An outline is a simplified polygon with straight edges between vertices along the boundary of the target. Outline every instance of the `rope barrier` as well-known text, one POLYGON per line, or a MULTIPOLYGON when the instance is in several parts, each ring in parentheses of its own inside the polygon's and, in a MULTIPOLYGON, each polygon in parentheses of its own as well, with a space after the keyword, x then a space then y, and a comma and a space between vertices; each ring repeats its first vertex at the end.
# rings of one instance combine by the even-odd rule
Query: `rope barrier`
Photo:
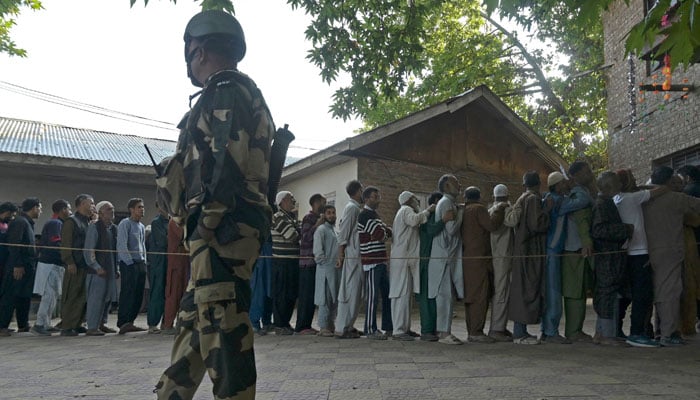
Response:
MULTIPOLYGON (((432 259, 445 260, 452 260, 460 258, 463 260, 505 259, 515 259, 544 258, 548 256, 565 257, 577 257, 582 255, 576 252, 565 252, 558 254, 514 255, 500 256, 474 256, 452 257, 388 257, 385 259, 408 260, 428 260, 432 259)), ((83 251, 83 248, 62 247, 20 244, 4 243, 0 243, 0 246, 26 248, 59 250, 78 251, 83 251)), ((258 255, 257 259, 284 259, 313 260, 313 256, 274 255, 269 256, 258 255)), ((189 253, 181 253, 159 252, 147 251, 146 255, 160 255, 189 256, 189 253)), ((628 250, 618 250, 620 251, 593 252, 592 256, 599 255, 626 254, 628 250)), ((361 257, 344 257, 344 259, 352 260, 356 259, 373 260, 380 260, 384 262, 385 258, 361 257)), ((104 249, 94 249, 95 252, 108 253, 118 253, 118 250, 104 249)), ((661 246, 651 248, 654 250, 674 248, 678 246, 661 246)), ((695 243, 700 246, 700 241, 695 243)))

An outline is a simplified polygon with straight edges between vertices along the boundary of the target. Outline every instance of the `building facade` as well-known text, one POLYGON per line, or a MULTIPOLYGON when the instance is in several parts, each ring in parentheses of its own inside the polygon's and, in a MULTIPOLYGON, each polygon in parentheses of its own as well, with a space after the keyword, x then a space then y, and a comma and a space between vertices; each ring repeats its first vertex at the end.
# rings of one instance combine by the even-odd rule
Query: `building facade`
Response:
POLYGON ((341 210, 349 200, 344 187, 349 180, 358 179, 365 185, 377 186, 383 196, 378 212, 385 222, 391 223, 399 206, 398 195, 405 190, 413 191, 421 200, 422 207, 426 206, 428 194, 437 190, 437 181, 444 173, 458 176, 463 189, 469 186, 479 186, 484 201, 491 201, 493 187, 501 182, 509 186, 513 201, 522 193, 522 174, 529 170, 538 170, 544 183, 548 173, 566 166, 566 162, 494 94, 483 85, 464 94, 373 130, 345 140, 288 166, 284 170, 280 189, 293 191, 300 208, 300 216, 309 211, 308 200, 313 193, 320 193, 335 201, 337 209, 341 210))
POLYGON ((700 83, 700 64, 691 65, 686 71, 681 67, 672 73, 672 82, 676 90, 667 92, 660 91, 664 78, 660 62, 643 60, 625 56, 625 45, 626 35, 635 24, 641 21, 654 4, 655 0, 618 0, 612 3, 608 11, 603 14, 605 63, 612 66, 607 70, 607 106, 609 137, 609 162, 611 168, 631 168, 638 181, 645 182, 654 166, 667 165, 676 169, 687 164, 700 165, 700 106, 697 87, 700 83), (682 87, 690 89, 685 92, 682 87))

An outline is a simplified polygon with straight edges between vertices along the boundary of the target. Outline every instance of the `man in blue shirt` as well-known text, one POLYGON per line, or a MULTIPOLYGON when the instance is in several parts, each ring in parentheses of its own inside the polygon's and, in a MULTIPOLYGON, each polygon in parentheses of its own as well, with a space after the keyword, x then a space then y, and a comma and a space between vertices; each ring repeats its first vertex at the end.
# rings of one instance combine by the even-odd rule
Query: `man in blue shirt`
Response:
POLYGON ((120 329, 119 334, 144 331, 144 328, 136 327, 133 323, 137 317, 142 302, 146 275, 146 261, 145 226, 140 222, 144 215, 145 208, 142 198, 131 198, 128 203, 129 217, 120 221, 117 231, 117 246, 121 283, 117 325, 120 329))

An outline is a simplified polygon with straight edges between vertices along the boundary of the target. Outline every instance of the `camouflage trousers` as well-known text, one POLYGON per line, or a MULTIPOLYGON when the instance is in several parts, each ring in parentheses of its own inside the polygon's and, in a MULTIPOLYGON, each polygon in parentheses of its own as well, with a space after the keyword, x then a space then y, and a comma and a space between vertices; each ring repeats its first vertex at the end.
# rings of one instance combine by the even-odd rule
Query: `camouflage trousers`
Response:
POLYGON ((256 370, 253 346, 253 337, 248 312, 238 312, 235 300, 221 301, 195 305, 193 291, 188 291, 183 298, 179 315, 179 331, 172 350, 172 364, 162 375, 157 386, 158 399, 169 400, 192 399, 206 371, 213 383, 214 399, 255 399, 256 370))
MULTIPOLYGON (((159 400, 169 400, 192 399, 206 372, 212 381, 214 399, 231 399, 242 400, 255 398, 256 369, 253 345, 253 332, 249 317, 249 310, 251 295, 249 280, 238 278, 235 284, 235 292, 229 295, 227 291, 217 291, 214 286, 197 289, 202 291, 195 297, 195 290, 190 289, 186 292, 181 302, 178 317, 178 333, 172 350, 171 365, 162 375, 155 389, 159 400), (207 297, 213 297, 209 302, 207 297)), ((200 266, 217 267, 227 262, 221 255, 224 251, 220 247, 218 252, 200 240, 190 241, 193 270, 200 266)), ((258 249, 253 248, 253 258, 247 258, 240 267, 252 269, 258 249)))

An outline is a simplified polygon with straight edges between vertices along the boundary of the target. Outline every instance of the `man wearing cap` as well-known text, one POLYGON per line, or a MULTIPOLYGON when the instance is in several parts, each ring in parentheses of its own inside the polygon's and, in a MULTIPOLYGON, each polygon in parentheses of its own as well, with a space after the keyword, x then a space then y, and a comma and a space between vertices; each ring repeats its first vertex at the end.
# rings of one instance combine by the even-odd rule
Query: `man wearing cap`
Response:
POLYGON ((586 295, 593 285, 592 257, 593 243, 590 235, 592 198, 590 191, 595 186, 593 173, 588 163, 581 161, 576 161, 569 166, 569 173, 575 184, 571 190, 569 197, 577 201, 586 201, 588 205, 567 215, 566 235, 561 269, 562 273, 562 294, 564 298, 565 330, 565 336, 570 340, 576 342, 592 342, 592 336, 585 333, 582 330, 586 312, 586 295))
POLYGON ((171 367, 165 371, 156 387, 159 399, 192 399, 206 370, 213 383, 214 399, 251 399, 255 397, 256 372, 253 345, 254 336, 248 313, 251 295, 250 277, 261 246, 270 232, 271 209, 267 200, 270 150, 275 128, 264 98, 253 81, 236 69, 245 54, 246 46, 242 28, 234 17, 222 11, 209 10, 196 14, 189 22, 185 30, 185 57, 189 77, 194 85, 202 88, 201 95, 179 125, 181 131, 175 156, 161 163, 162 175, 157 179, 159 204, 177 222, 186 226, 185 240, 191 256, 191 277, 188 289, 181 302, 178 325, 179 331, 173 347, 171 367))
POLYGON ((294 211, 296 207, 296 200, 290 191, 280 191, 275 198, 279 210, 273 215, 271 232, 272 236, 272 286, 273 314, 275 333, 279 335, 290 335, 294 333, 290 323, 296 301, 298 296, 299 276, 300 228, 294 211))
POLYGON ((463 259, 462 263, 464 292, 465 315, 468 337, 468 342, 481 343, 492 343, 496 340, 484 334, 484 328, 488 306, 489 295, 491 291, 489 275, 492 271, 492 261, 487 257, 491 256, 490 233, 495 231, 502 226, 506 204, 501 202, 500 209, 490 215, 485 205, 481 203, 480 189, 474 186, 470 186, 464 191, 465 205, 461 229, 463 242, 463 259))
POLYGON ((420 238, 419 231, 420 225, 426 223, 430 213, 434 211, 436 206, 432 205, 423 211, 419 211, 419 202, 416 196, 407 190, 400 194, 398 199, 400 207, 395 216, 392 229, 393 237, 391 248, 391 256, 389 274, 391 307, 393 331, 393 340, 413 340, 415 334, 410 331, 411 321, 410 299, 412 293, 418 293, 420 289, 419 264, 420 238))
POLYGON ((29 331, 28 320, 36 262, 36 256, 34 230, 34 220, 41 216, 42 208, 40 200, 34 197, 29 197, 22 202, 21 212, 9 225, 7 233, 7 242, 9 246, 9 252, 2 285, 0 289, 0 336, 11 336, 8 327, 14 313, 15 315, 19 332, 29 331))
POLYGON ((508 308, 508 318, 514 321, 513 338, 513 343, 517 344, 534 345, 541 342, 527 331, 527 325, 540 322, 543 303, 543 297, 542 288, 544 283, 545 261, 544 255, 546 244, 546 236, 549 225, 549 215, 552 205, 551 201, 545 202, 544 208, 539 190, 540 184, 539 174, 535 171, 530 171, 523 175, 523 185, 526 190, 516 202, 513 208, 520 210, 520 218, 515 230, 514 238, 512 280, 508 308))
POLYGON ((549 174, 547 182, 549 191, 544 197, 545 201, 551 201, 553 205, 549 215, 550 224, 547 237, 546 246, 545 291, 545 304, 542 322, 542 334, 541 339, 546 343, 571 344, 570 340, 559 334, 559 327, 562 314, 562 274, 561 270, 562 258, 567 229, 567 214, 574 211, 590 205, 586 196, 567 197, 568 184, 564 176, 561 172, 556 171, 549 174))
POLYGON ((98 221, 88 226, 84 248, 84 256, 89 268, 89 272, 86 281, 87 305, 86 310, 87 336, 101 336, 107 333, 116 333, 106 326, 111 299, 116 295, 116 275, 117 255, 116 251, 117 235, 117 227, 113 224, 114 216, 114 206, 108 201, 100 201, 96 206, 98 221))
POLYGON ((456 201, 460 188, 459 182, 454 175, 443 175, 438 182, 438 189, 443 195, 436 207, 434 221, 440 221, 446 213, 452 212, 456 214, 455 219, 445 223, 445 227, 432 239, 431 258, 428 265, 428 299, 436 299, 436 328, 439 338, 439 343, 451 345, 459 345, 463 343, 451 333, 451 327, 453 316, 453 287, 459 299, 464 297, 464 288, 463 273, 461 265, 462 242, 460 230, 463 216, 463 209, 458 208, 456 201))
POLYGON ((63 222, 61 234, 62 241, 61 258, 66 267, 63 281, 61 303, 61 336, 76 336, 80 333, 85 331, 82 324, 85 314, 86 295, 85 286, 88 267, 84 257, 83 249, 85 241, 87 229, 93 214, 94 200, 92 196, 87 194, 80 194, 74 200, 75 210, 74 214, 63 222))
POLYGON ((513 241, 513 228, 518 222, 513 216, 511 204, 508 199, 509 194, 507 186, 498 183, 493 190, 494 202, 488 211, 491 219, 501 210, 504 214, 504 223, 490 234, 493 274, 493 284, 491 302, 491 311, 490 326, 488 336, 498 342, 512 341, 512 333, 507 328, 507 306, 510 290, 513 241), (505 215, 512 217, 506 219, 505 215))
POLYGON ((38 308, 36 322, 30 331, 34 334, 48 336, 55 330, 52 326, 51 321, 59 298, 60 298, 65 268, 61 259, 60 251, 61 243, 61 230, 64 221, 71 216, 71 208, 70 203, 60 198, 52 204, 53 217, 44 224, 39 243, 40 247, 33 292, 41 296, 41 301, 38 308))
POLYGON ((359 311, 361 301, 363 296, 364 276, 361 265, 360 257, 359 238, 357 227, 357 220, 362 208, 362 200, 363 186, 358 180, 351 180, 346 186, 346 192, 350 198, 344 209, 339 221, 338 243, 339 247, 336 268, 341 269, 341 276, 338 294, 338 308, 335 326, 336 337, 343 339, 356 338, 360 337, 359 331, 354 327, 359 311))

